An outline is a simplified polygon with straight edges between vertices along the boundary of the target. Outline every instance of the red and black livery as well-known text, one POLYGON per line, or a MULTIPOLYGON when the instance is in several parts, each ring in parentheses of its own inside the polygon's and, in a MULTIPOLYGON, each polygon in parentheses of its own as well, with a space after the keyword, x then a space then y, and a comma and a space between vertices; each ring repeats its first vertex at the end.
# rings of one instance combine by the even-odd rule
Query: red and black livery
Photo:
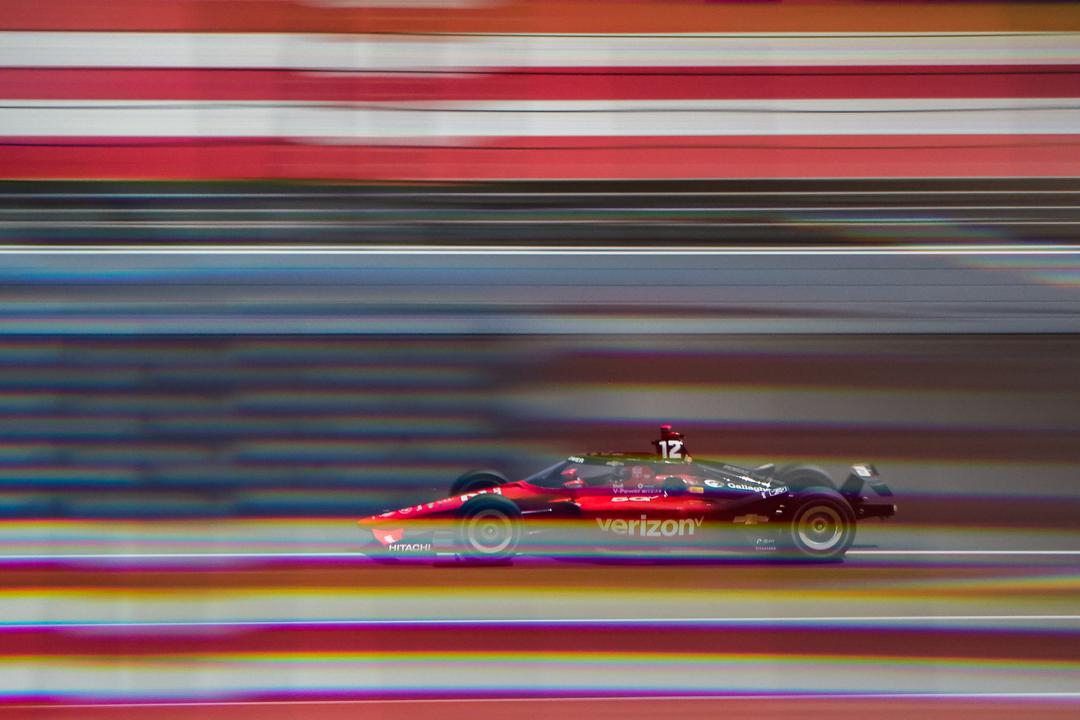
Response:
POLYGON ((638 554, 693 555, 750 549, 815 560, 840 560, 851 546, 859 519, 892 517, 897 507, 890 502, 873 502, 866 491, 888 499, 893 495, 871 464, 854 464, 844 482, 837 486, 823 470, 809 466, 743 468, 732 464, 695 461, 688 453, 683 435, 666 424, 654 444, 655 454, 607 452, 571 456, 524 479, 512 483, 494 470, 466 472, 451 485, 449 497, 360 519, 378 551, 389 554, 451 552, 476 561, 504 561, 521 552, 571 556, 611 550, 638 554))

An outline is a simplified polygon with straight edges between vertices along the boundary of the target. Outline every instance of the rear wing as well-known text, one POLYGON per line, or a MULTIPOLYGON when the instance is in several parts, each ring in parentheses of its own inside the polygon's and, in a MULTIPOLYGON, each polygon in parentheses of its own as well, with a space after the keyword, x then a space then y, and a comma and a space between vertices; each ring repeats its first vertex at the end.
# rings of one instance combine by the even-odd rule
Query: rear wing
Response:
POLYGON ((894 496, 891 490, 881 479, 875 467, 871 464, 857 464, 852 466, 846 479, 840 489, 841 494, 849 497, 862 495, 864 485, 869 485, 878 496, 889 497, 894 496))

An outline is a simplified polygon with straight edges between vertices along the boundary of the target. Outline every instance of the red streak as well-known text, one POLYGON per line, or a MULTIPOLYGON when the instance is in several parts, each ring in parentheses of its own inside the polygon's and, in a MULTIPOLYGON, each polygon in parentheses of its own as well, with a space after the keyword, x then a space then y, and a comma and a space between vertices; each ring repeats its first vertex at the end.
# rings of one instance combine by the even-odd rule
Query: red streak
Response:
POLYGON ((507 67, 493 71, 400 74, 301 71, 285 69, 0 68, 0 97, 15 99, 191 100, 373 102, 448 100, 609 100, 927 98, 1080 97, 1080 66, 1015 66, 813 67, 690 67, 662 68, 558 67, 534 69, 507 67))
POLYGON ((125 30, 203 32, 349 32, 624 33, 845 32, 943 32, 1074 31, 1080 28, 1080 11, 1073 2, 867 2, 859 0, 807 0, 720 2, 705 0, 527 0, 478 1, 445 8, 419 7, 365 7, 361 4, 288 0, 114 0, 103 4, 78 0, 4 0, 0 5, 0 27, 15 30, 125 30))
POLYGON ((195 138, 5 138, 0 146, 0 175, 6 178, 191 179, 223 180, 311 178, 341 180, 651 179, 788 178, 1074 176, 1080 164, 1080 137, 1073 135, 912 135, 908 136, 802 136, 509 138, 489 143, 454 146, 394 146, 301 144, 279 139, 195 138))
POLYGON ((827 628, 678 626, 657 628, 630 626, 516 626, 512 625, 386 626, 287 626, 253 629, 227 626, 210 628, 132 629, 128 628, 74 629, 49 628, 0 631, 2 658, 28 657, 93 656, 99 660, 170 655, 216 656, 225 654, 352 653, 507 653, 616 653, 632 657, 637 653, 752 655, 795 655, 856 657, 870 662, 869 658, 970 658, 1021 662, 1080 661, 1080 644, 1075 633, 1060 631, 1005 631, 892 628, 827 628))
POLYGON ((779 718, 825 717, 834 720, 911 720, 955 720, 959 718, 978 718, 982 720, 1073 720, 1080 711, 1080 702, 1073 700, 930 698, 791 698, 771 697, 648 700, 628 699, 525 701, 511 699, 482 701, 462 699, 442 702, 376 701, 363 703, 315 704, 288 701, 271 704, 200 705, 172 707, 134 707, 112 706, 99 708, 51 706, 0 708, 0 716, 26 720, 55 720, 75 718, 94 720, 290 720, 313 717, 322 720, 354 720, 358 718, 426 720, 475 720, 479 718, 510 718, 527 717, 533 720, 564 720, 568 718, 585 718, 631 720, 673 717, 682 720, 714 720, 719 717, 752 720, 779 718))

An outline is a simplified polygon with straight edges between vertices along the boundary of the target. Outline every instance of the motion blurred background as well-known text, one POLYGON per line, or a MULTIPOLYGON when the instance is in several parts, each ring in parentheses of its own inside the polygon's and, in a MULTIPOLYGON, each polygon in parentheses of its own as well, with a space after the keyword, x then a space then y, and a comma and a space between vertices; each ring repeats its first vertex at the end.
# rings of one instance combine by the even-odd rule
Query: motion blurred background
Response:
POLYGON ((838 717, 1076 716, 1080 686, 1080 339, 1080 182, 1080 7, 1073 3, 630 0, 110 0, 4 0, 0 9, 0 715, 20 718, 103 717, 605 716, 768 717, 814 711, 838 717), (362 554, 354 517, 439 496, 462 471, 489 466, 519 477, 576 451, 646 449, 661 421, 683 429, 696 455, 747 463, 811 461, 840 476, 852 462, 873 461, 898 496, 896 521, 865 525, 845 565, 809 567, 735 559, 681 563, 521 560, 509 568, 372 564, 362 554))

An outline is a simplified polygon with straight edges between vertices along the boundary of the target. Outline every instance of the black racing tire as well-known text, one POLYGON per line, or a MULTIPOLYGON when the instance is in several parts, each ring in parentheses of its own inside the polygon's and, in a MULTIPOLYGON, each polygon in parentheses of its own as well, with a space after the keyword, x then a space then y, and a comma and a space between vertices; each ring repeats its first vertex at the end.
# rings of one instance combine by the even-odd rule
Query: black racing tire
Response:
POLYGON ((516 554, 522 535, 521 511, 513 502, 501 497, 490 495, 483 495, 470 499, 461 509, 457 532, 457 544, 463 557, 473 562, 488 563, 507 561, 516 554))
POLYGON ((819 467, 810 465, 788 465, 780 468, 776 471, 774 476, 777 481, 794 491, 800 491, 810 488, 820 487, 836 489, 835 484, 827 473, 819 467))
POLYGON ((848 501, 835 490, 825 487, 810 487, 798 493, 784 536, 784 545, 797 559, 823 562, 840 561, 855 540, 857 519, 848 501))
POLYGON ((457 478, 451 485, 449 495, 453 496, 490 488, 507 483, 508 479, 504 475, 493 470, 470 470, 457 478))

